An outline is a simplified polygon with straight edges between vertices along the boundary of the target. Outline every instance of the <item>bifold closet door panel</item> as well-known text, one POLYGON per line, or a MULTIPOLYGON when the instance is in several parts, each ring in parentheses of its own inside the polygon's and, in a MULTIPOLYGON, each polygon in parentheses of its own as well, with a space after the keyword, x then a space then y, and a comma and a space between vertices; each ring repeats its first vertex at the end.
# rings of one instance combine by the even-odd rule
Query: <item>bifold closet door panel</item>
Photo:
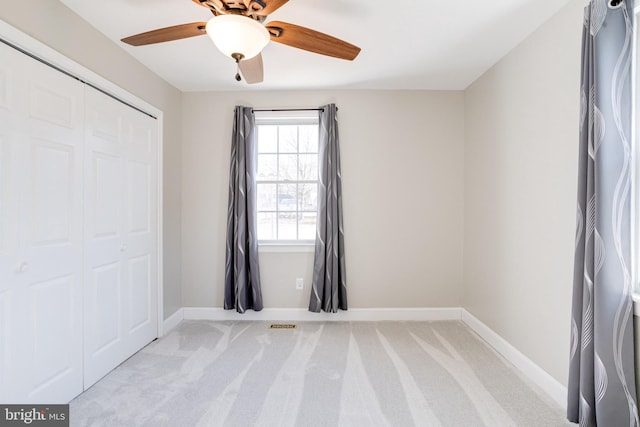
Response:
POLYGON ((0 400, 4 403, 65 403, 82 391, 82 259, 83 237, 82 202, 84 94, 84 85, 0 43, 0 400))
POLYGON ((123 361, 157 337, 157 197, 157 124, 155 120, 91 88, 87 88, 86 95, 85 158, 85 298, 84 304, 85 320, 85 388, 89 387, 123 361))

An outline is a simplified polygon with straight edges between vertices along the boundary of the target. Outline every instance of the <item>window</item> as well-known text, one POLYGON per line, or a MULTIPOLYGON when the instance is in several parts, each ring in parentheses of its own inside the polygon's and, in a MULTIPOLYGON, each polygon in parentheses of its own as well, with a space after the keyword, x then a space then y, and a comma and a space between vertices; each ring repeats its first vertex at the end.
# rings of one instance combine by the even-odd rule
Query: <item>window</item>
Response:
POLYGON ((257 174, 256 172, 258 240, 262 243, 292 243, 311 242, 315 241, 317 209, 318 163, 318 113, 310 112, 264 113, 256 112, 257 174))

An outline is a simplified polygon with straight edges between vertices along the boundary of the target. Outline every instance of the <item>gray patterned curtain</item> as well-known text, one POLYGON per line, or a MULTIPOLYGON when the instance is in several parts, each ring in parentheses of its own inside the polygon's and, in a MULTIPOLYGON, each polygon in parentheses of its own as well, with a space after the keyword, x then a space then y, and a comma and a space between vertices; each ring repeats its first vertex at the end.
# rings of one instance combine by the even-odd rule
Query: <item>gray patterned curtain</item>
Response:
POLYGON ((322 311, 335 313, 338 309, 347 310, 346 276, 345 267, 343 218, 342 206, 341 176, 337 114, 337 108, 334 103, 321 107, 319 119, 319 160, 318 213, 313 277, 309 311, 316 312, 322 311))
POLYGON ((234 309, 240 313, 244 313, 248 308, 259 312, 263 308, 258 261, 257 242, 255 170, 256 157, 254 116, 251 108, 236 106, 233 127, 229 187, 226 246, 225 283, 225 294, 224 309, 234 309))
POLYGON ((576 247, 575 254, 567 417, 583 426, 639 426, 634 379, 634 360, 630 250, 631 150, 631 75, 633 0, 592 0, 585 10, 582 57, 580 142, 576 247))

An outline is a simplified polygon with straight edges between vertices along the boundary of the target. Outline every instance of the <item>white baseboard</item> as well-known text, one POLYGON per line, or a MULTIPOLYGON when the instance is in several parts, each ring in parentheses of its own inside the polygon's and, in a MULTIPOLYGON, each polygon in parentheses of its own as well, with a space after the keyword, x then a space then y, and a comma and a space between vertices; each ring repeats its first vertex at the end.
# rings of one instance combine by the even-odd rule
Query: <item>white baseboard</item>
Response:
POLYGON ((267 308, 258 312, 250 310, 241 315, 235 311, 218 308, 184 307, 184 319, 197 320, 251 320, 274 321, 383 321, 387 320, 404 321, 426 321, 449 320, 461 320, 462 309, 458 307, 444 308, 396 308, 352 309, 335 313, 316 313, 310 312, 306 309, 296 308, 267 308))
POLYGON ((163 325, 163 329, 161 332, 160 336, 165 335, 178 325, 184 318, 184 309, 180 308, 170 316, 164 320, 163 325))
POLYGON ((500 354, 517 368, 529 379, 545 392, 557 403, 563 408, 566 408, 567 400, 567 388, 550 375, 530 359, 514 347, 507 341, 463 308, 462 311, 462 320, 475 332, 500 354))

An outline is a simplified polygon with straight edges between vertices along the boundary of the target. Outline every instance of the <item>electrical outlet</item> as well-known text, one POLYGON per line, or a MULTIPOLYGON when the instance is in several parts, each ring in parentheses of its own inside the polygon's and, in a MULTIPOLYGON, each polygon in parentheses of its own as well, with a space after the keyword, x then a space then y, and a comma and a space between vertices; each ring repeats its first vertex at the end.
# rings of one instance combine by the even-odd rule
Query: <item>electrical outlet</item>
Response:
POLYGON ((302 290, 303 288, 304 281, 303 278, 296 278, 296 289, 298 290, 302 290))

